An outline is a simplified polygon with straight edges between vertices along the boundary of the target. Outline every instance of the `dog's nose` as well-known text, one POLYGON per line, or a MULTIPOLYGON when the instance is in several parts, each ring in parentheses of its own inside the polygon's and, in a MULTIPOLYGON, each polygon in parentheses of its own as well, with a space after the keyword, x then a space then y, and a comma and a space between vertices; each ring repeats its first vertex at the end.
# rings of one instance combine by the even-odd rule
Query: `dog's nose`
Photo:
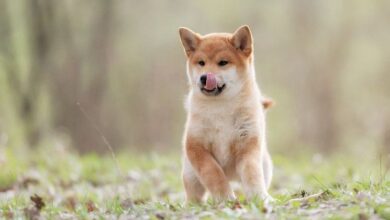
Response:
POLYGON ((200 81, 203 86, 206 85, 207 78, 207 74, 203 74, 202 76, 201 74, 200 81))

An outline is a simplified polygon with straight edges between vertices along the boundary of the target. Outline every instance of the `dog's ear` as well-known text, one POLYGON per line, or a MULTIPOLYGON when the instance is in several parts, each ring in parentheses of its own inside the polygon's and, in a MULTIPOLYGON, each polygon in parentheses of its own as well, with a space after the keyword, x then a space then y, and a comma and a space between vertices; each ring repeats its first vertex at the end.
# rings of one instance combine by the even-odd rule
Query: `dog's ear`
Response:
POLYGON ((187 28, 183 27, 181 27, 180 29, 179 27, 179 32, 182 44, 184 48, 186 55, 189 56, 195 51, 200 41, 200 35, 187 28))
POLYGON ((252 42, 252 35, 248 25, 244 25, 239 28, 234 32, 232 37, 231 40, 232 43, 235 48, 242 51, 246 56, 249 56, 252 52, 253 43, 252 42))

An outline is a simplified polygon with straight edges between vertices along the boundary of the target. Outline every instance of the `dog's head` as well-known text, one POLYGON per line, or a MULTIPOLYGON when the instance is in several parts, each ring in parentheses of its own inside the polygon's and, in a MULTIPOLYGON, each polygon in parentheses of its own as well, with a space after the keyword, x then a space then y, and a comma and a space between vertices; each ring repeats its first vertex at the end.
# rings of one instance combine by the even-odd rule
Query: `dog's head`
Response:
POLYGON ((253 47, 251 31, 248 26, 242 26, 236 30, 233 34, 225 33, 215 33, 202 36, 186 28, 180 28, 179 31, 181 39, 187 59, 187 72, 191 88, 195 96, 210 97, 222 97, 229 98, 234 96, 244 89, 247 82, 253 79, 253 67, 252 63, 253 57, 253 47))

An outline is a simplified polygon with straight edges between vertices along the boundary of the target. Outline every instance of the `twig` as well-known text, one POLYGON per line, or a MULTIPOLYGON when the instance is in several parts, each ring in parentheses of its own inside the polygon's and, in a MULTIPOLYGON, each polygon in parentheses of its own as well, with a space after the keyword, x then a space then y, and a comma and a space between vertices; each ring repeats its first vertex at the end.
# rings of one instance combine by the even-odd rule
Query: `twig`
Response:
POLYGON ((81 105, 80 102, 75 103, 77 104, 80 110, 92 126, 100 136, 102 139, 102 140, 110 152, 113 160, 114 160, 116 167, 121 178, 123 178, 124 181, 125 179, 125 177, 121 169, 120 168, 119 163, 114 152, 112 147, 102 132, 97 125, 89 116, 85 110, 81 105))
POLYGON ((311 199, 317 200, 321 198, 321 196, 322 196, 327 192, 322 192, 314 194, 304 197, 300 198, 296 198, 288 200, 289 203, 298 202, 306 202, 310 200, 311 199))

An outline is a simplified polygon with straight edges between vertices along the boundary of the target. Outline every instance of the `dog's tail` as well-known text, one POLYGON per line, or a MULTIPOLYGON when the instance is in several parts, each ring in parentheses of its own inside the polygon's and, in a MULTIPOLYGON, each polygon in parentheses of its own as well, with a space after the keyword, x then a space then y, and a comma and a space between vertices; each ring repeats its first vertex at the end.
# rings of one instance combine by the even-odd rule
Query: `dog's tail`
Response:
POLYGON ((273 106, 274 105, 274 101, 271 99, 267 97, 262 97, 262 98, 261 102, 264 109, 267 110, 273 106))

